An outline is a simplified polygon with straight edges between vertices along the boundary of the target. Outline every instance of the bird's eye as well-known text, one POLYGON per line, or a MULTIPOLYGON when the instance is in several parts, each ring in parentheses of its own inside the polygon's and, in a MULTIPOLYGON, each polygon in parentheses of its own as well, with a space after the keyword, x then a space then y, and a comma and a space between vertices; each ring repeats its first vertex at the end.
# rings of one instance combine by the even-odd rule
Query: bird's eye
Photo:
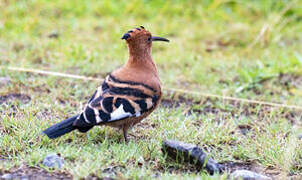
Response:
POLYGON ((148 41, 151 41, 151 37, 148 37, 148 41))

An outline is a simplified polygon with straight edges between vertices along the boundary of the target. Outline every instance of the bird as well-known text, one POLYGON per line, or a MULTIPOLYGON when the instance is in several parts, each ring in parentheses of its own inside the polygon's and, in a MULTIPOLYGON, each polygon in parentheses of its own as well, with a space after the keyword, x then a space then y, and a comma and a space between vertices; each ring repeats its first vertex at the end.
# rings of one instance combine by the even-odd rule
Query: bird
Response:
POLYGON ((82 133, 85 133, 95 126, 103 126, 103 125, 121 129, 123 131, 124 141, 128 144, 128 130, 152 113, 159 105, 162 95, 162 90, 161 83, 156 66, 152 58, 151 52, 152 46, 152 42, 159 41, 169 42, 169 40, 162 37, 154 36, 142 26, 132 29, 123 35, 121 39, 126 41, 128 47, 129 57, 124 65, 108 74, 102 83, 93 94, 80 113, 51 126, 43 131, 42 133, 47 135, 51 140, 59 137, 74 130, 77 130, 82 133))

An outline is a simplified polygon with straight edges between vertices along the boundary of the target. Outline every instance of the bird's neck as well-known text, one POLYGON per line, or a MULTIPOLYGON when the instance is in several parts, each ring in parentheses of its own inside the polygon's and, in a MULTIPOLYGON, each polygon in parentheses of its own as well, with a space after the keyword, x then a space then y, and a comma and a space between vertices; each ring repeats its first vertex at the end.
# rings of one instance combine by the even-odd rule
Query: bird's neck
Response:
POLYGON ((151 54, 151 48, 149 49, 142 49, 144 50, 129 47, 129 57, 128 61, 126 65, 129 67, 133 67, 141 69, 148 69, 157 73, 157 70, 154 62, 153 61, 151 54))
POLYGON ((152 60, 151 53, 151 48, 143 48, 132 46, 128 46, 129 56, 129 60, 138 61, 152 60))

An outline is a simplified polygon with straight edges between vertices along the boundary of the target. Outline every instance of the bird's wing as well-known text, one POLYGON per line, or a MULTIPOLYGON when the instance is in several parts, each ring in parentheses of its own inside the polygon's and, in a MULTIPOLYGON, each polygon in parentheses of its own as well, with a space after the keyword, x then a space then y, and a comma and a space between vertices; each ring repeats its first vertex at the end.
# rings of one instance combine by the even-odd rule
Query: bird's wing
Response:
POLYGON ((81 127, 94 125, 111 122, 122 120, 126 118, 133 117, 138 117, 149 110, 153 108, 159 99, 156 90, 146 84, 129 81, 121 81, 111 75, 108 75, 102 85, 98 88, 89 101, 85 107, 83 112, 79 115, 75 125, 81 127))

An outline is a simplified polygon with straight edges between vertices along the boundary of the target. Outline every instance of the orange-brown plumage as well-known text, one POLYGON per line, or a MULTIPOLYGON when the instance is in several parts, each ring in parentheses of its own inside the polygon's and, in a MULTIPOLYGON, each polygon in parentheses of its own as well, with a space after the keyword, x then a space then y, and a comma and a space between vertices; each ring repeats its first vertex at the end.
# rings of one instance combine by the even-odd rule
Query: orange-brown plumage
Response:
POLYGON ((84 111, 80 114, 55 125, 45 130, 44 133, 51 138, 56 138, 77 128, 81 132, 86 132, 94 126, 97 125, 106 125, 123 129, 125 141, 127 142, 127 133, 128 129, 149 115, 158 105, 160 101, 162 93, 161 90, 161 85, 156 66, 151 55, 152 41, 168 41, 167 39, 158 37, 152 37, 151 33, 141 26, 140 28, 136 28, 127 32, 122 38, 126 40, 129 51, 129 59, 122 67, 114 71, 106 77, 102 85, 96 91, 85 107, 84 111))

